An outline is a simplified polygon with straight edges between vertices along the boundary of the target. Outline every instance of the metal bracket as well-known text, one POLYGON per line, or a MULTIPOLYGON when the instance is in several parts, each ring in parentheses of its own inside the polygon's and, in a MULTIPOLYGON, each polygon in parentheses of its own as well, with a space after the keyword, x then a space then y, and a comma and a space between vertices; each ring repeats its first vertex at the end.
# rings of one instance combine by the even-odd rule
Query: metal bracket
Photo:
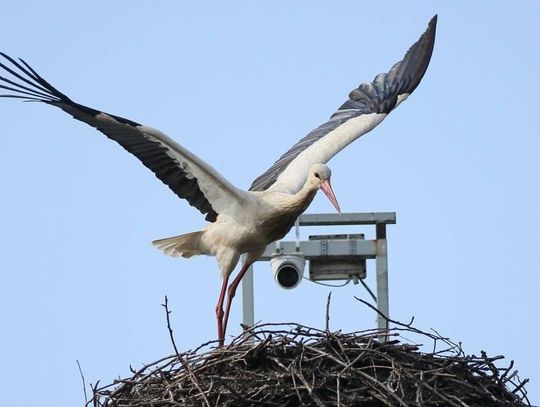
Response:
MULTIPOLYGON (((333 256, 358 256, 365 263, 365 259, 375 259, 376 263, 377 308, 384 316, 389 317, 388 270, 388 262, 386 224, 396 224, 396 216, 395 212, 369 213, 319 214, 302 214, 297 221, 298 226, 375 225, 376 238, 365 240, 363 234, 349 235, 310 236, 310 240, 300 242, 298 236, 298 229, 296 229, 296 242, 281 241, 268 246, 258 261, 269 261, 273 255, 302 252, 307 260, 327 259, 333 256), (335 239, 339 236, 347 237, 342 239, 335 239)), ((242 282, 243 309, 244 313, 243 323, 251 327, 254 323, 253 277, 253 267, 250 267, 242 282)), ((388 320, 379 314, 377 318, 377 327, 382 330, 388 330, 388 320)), ((356 282, 358 275, 347 277, 356 282)))

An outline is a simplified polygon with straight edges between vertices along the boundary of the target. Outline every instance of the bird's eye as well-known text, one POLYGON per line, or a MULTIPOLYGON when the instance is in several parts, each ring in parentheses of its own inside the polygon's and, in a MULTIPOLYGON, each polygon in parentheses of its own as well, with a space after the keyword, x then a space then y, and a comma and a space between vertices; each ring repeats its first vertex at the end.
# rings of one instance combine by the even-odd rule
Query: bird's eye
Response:
POLYGON ((315 172, 314 175, 315 177, 320 179, 320 176, 318 172, 315 172))

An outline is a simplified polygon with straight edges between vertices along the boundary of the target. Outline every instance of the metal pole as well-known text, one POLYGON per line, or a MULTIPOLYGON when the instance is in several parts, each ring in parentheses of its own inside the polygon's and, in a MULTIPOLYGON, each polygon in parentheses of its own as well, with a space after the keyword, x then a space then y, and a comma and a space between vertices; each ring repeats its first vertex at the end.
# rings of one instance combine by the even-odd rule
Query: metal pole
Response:
POLYGON ((254 290, 253 269, 253 265, 249 267, 249 268, 242 280, 242 292, 243 314, 243 324, 250 327, 254 325, 254 290))
MULTIPOLYGON (((376 260, 376 271, 377 293, 377 308, 382 314, 389 318, 389 303, 388 280, 388 264, 387 249, 386 228, 386 224, 377 223, 376 226, 377 251, 376 260)), ((379 330, 389 330, 389 325, 387 319, 380 315, 378 315, 377 322, 379 330)), ((386 341, 389 338, 385 338, 386 341)))

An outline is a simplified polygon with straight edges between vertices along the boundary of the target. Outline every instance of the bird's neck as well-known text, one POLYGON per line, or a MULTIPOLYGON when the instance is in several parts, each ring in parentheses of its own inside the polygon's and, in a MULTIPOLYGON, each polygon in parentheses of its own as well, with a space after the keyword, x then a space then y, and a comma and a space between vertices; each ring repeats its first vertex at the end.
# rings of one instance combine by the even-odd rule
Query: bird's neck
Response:
POLYGON ((315 196, 318 189, 308 182, 307 181, 306 183, 300 191, 293 195, 292 203, 294 203, 295 209, 300 213, 304 212, 311 203, 315 196))

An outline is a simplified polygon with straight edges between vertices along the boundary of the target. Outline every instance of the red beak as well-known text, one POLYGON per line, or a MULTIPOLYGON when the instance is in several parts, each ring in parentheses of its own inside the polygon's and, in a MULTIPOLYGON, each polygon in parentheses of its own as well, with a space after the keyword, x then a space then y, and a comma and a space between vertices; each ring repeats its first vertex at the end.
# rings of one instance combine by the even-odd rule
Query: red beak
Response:
POLYGON ((331 186, 330 179, 326 179, 328 180, 323 181, 320 188, 323 191, 334 206, 339 214, 341 214, 341 210, 340 209, 339 204, 331 186))

